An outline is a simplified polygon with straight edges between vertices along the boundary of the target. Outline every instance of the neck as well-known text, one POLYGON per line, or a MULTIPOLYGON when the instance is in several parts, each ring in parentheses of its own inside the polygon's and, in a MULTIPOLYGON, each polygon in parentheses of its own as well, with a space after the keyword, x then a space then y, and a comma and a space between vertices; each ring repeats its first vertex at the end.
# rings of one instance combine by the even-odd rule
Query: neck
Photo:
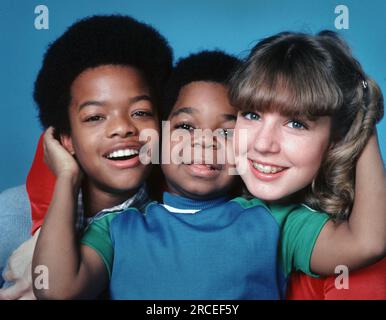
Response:
POLYGON ((192 198, 179 195, 165 192, 163 196, 163 200, 164 204, 170 206, 174 208, 186 210, 192 209, 193 210, 201 210, 211 208, 224 203, 228 201, 229 198, 225 195, 218 197, 210 199, 192 199, 192 198))
POLYGON ((306 193, 308 189, 308 185, 307 187, 301 190, 282 198, 277 200, 271 201, 265 201, 268 203, 277 204, 281 204, 285 205, 290 204, 297 204, 302 203, 304 202, 306 197, 306 193))
POLYGON ((104 190, 98 187, 91 183, 86 181, 82 186, 82 191, 84 211, 85 216, 89 217, 93 216, 99 212, 104 209, 113 207, 122 203, 131 197, 134 196, 138 189, 125 191, 126 192, 115 192, 111 190, 104 190))
POLYGON ((201 201, 211 200, 217 198, 223 197, 227 197, 229 196, 228 191, 229 188, 222 190, 216 190, 216 192, 209 193, 205 194, 199 193, 200 192, 195 193, 187 191, 174 184, 170 181, 166 179, 166 191, 170 193, 171 194, 187 198, 194 200, 201 201))

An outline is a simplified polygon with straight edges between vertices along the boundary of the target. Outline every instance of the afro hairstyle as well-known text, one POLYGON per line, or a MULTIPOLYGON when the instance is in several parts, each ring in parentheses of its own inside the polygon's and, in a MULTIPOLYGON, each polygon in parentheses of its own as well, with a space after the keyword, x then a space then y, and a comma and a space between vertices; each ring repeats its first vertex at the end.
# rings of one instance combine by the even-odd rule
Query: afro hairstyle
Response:
POLYGON ((172 50, 165 38, 151 26, 127 16, 117 15, 104 15, 87 17, 75 23, 67 29, 65 33, 52 43, 45 53, 42 66, 36 78, 34 90, 34 100, 38 106, 40 122, 44 128, 51 126, 55 127, 57 133, 70 133, 70 123, 68 109, 71 99, 71 85, 78 75, 87 69, 105 65, 119 65, 135 67, 143 73, 153 93, 155 100, 159 102, 165 84, 172 70, 173 57, 172 50))
POLYGON ((241 62, 239 59, 222 51, 215 50, 213 51, 202 51, 195 54, 192 54, 185 58, 180 59, 175 65, 164 92, 163 106, 162 111, 163 111, 162 118, 166 121, 178 98, 180 90, 186 85, 192 82, 199 81, 205 81, 219 83, 226 85, 232 74, 241 62))

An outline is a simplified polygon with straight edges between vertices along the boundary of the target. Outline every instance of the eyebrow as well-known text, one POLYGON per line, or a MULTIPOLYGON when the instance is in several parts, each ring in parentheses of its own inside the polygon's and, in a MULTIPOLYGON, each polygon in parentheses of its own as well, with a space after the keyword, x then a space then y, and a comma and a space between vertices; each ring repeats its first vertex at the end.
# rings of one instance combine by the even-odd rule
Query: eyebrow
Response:
POLYGON ((197 113, 198 113, 198 110, 194 108, 190 107, 184 107, 182 108, 181 108, 175 111, 171 114, 171 118, 177 116, 182 113, 192 114, 197 113))
MULTIPOLYGON (((102 101, 94 100, 84 101, 79 107, 78 110, 79 111, 85 107, 93 105, 94 106, 102 106, 102 107, 106 105, 106 101, 100 100, 102 101)), ((136 96, 130 99, 129 101, 129 105, 131 105, 135 103, 143 100, 148 101, 152 101, 149 95, 139 95, 141 96, 136 96)))
MULTIPOLYGON (((195 113, 199 113, 199 112, 196 108, 188 107, 184 107, 175 111, 171 114, 171 118, 177 116, 182 113, 185 113, 190 115, 195 113)), ((237 116, 232 114, 221 114, 221 117, 226 121, 235 121, 237 120, 237 116)))

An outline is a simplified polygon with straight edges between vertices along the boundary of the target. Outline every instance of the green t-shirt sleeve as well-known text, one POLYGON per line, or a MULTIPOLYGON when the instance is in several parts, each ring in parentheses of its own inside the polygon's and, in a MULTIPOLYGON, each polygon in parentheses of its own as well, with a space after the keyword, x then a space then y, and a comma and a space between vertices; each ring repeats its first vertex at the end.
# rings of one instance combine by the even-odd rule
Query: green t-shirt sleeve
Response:
POLYGON ((91 222, 85 230, 81 240, 81 244, 88 246, 95 250, 99 255, 103 261, 110 277, 112 269, 114 254, 113 246, 110 234, 110 225, 112 221, 116 215, 116 213, 112 213, 104 216, 91 222))
POLYGON ((303 272, 314 277, 319 276, 311 272, 310 263, 313 250, 317 239, 321 231, 325 224, 330 218, 326 213, 318 212, 302 205, 290 206, 286 207, 282 206, 271 207, 272 213, 278 222, 281 230, 280 236, 279 253, 279 259, 286 277, 294 270, 303 272))

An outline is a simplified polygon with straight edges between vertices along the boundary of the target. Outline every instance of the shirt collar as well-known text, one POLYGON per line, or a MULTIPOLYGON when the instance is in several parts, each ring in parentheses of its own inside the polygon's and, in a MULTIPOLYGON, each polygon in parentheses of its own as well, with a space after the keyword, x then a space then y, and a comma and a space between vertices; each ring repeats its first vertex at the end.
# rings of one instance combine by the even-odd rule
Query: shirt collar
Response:
POLYGON ((228 201, 229 197, 225 196, 204 200, 199 200, 188 198, 181 196, 169 193, 170 192, 164 192, 163 197, 163 201, 165 205, 178 209, 182 209, 201 210, 208 209, 219 205, 228 201))
POLYGON ((84 212, 82 191, 80 190, 78 197, 78 204, 77 211, 78 217, 76 225, 78 230, 82 230, 83 228, 94 220, 103 216, 108 213, 119 212, 123 211, 131 207, 143 207, 141 206, 149 201, 149 199, 146 184, 143 184, 136 194, 131 197, 120 204, 117 205, 110 208, 107 208, 102 210, 92 217, 88 218, 84 216, 84 212))

